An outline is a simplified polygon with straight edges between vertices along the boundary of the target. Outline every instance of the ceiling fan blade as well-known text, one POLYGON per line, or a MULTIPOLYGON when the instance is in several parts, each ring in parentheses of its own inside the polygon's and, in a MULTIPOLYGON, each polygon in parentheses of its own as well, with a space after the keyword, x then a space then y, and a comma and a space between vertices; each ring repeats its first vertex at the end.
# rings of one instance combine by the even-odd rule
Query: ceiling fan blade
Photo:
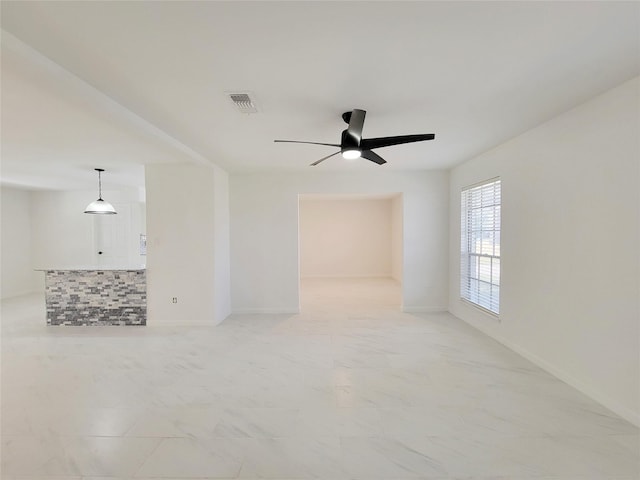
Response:
POLYGON ((370 150, 362 150, 361 155, 361 157, 371 161, 379 165, 381 165, 387 163, 385 160, 374 152, 370 150))
POLYGON ((340 145, 336 144, 325 143, 315 142, 300 141, 280 140, 274 140, 275 143, 288 143, 307 144, 322 145, 327 146, 340 147, 340 145))
POLYGON ((315 166, 322 162, 323 161, 341 152, 339 151, 324 157, 318 160, 311 164, 309 165, 311 166, 315 166))
POLYGON ((389 146, 422 141, 429 140, 433 140, 436 136, 433 134, 419 134, 415 135, 410 135, 374 138, 366 139, 362 139, 360 146, 363 150, 367 150, 389 146))
POLYGON ((356 142, 354 146, 359 146, 362 139, 362 134, 363 126, 366 114, 366 111, 358 109, 354 109, 351 113, 349 121, 349 125, 347 131, 350 137, 356 142))

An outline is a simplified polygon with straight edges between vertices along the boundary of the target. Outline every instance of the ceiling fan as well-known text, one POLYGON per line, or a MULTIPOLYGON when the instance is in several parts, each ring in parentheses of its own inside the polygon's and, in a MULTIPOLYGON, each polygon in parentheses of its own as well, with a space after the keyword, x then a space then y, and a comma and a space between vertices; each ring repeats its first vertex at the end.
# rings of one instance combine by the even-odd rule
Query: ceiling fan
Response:
POLYGON ((343 113, 342 118, 349 126, 342 132, 341 143, 339 144, 286 140, 273 140, 277 143, 295 143, 321 145, 339 147, 339 151, 315 161, 311 166, 315 166, 327 159, 339 153, 346 159, 356 159, 361 157, 365 159, 380 165, 387 163, 385 160, 372 150, 378 148, 401 144, 435 139, 435 134, 423 134, 383 137, 366 139, 362 138, 362 132, 366 111, 358 109, 353 110, 343 113))

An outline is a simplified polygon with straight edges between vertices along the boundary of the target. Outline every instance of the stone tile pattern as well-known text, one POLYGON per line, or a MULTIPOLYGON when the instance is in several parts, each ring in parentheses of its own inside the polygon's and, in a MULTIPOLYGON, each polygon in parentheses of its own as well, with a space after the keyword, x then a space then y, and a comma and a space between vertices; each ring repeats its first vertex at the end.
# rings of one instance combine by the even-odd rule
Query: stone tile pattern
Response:
POLYGON ((142 270, 46 270, 45 275, 47 325, 93 326, 112 325, 146 325, 146 272, 142 270))

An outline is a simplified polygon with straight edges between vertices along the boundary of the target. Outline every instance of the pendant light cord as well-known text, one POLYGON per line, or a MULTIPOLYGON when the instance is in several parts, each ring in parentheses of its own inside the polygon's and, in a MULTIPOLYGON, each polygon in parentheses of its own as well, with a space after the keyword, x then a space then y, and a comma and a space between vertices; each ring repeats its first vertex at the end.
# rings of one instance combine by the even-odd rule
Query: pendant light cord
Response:
POLYGON ((101 189, 101 172, 100 170, 98 171, 99 175, 99 200, 102 200, 101 189))

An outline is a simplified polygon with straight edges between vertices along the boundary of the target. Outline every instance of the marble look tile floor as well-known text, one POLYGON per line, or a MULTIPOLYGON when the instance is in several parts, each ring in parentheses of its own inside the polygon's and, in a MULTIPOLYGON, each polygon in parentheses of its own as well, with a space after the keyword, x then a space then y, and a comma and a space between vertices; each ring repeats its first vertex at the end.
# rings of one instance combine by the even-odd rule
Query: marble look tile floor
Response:
POLYGON ((302 313, 295 315, 234 315, 217 327, 126 327, 45 327, 43 297, 31 296, 8 300, 2 303, 2 476, 3 480, 212 479, 240 479, 509 480, 630 480, 640 478, 639 430, 560 381, 450 315, 399 313, 399 286, 388 279, 354 281, 304 281, 302 292, 302 313))

